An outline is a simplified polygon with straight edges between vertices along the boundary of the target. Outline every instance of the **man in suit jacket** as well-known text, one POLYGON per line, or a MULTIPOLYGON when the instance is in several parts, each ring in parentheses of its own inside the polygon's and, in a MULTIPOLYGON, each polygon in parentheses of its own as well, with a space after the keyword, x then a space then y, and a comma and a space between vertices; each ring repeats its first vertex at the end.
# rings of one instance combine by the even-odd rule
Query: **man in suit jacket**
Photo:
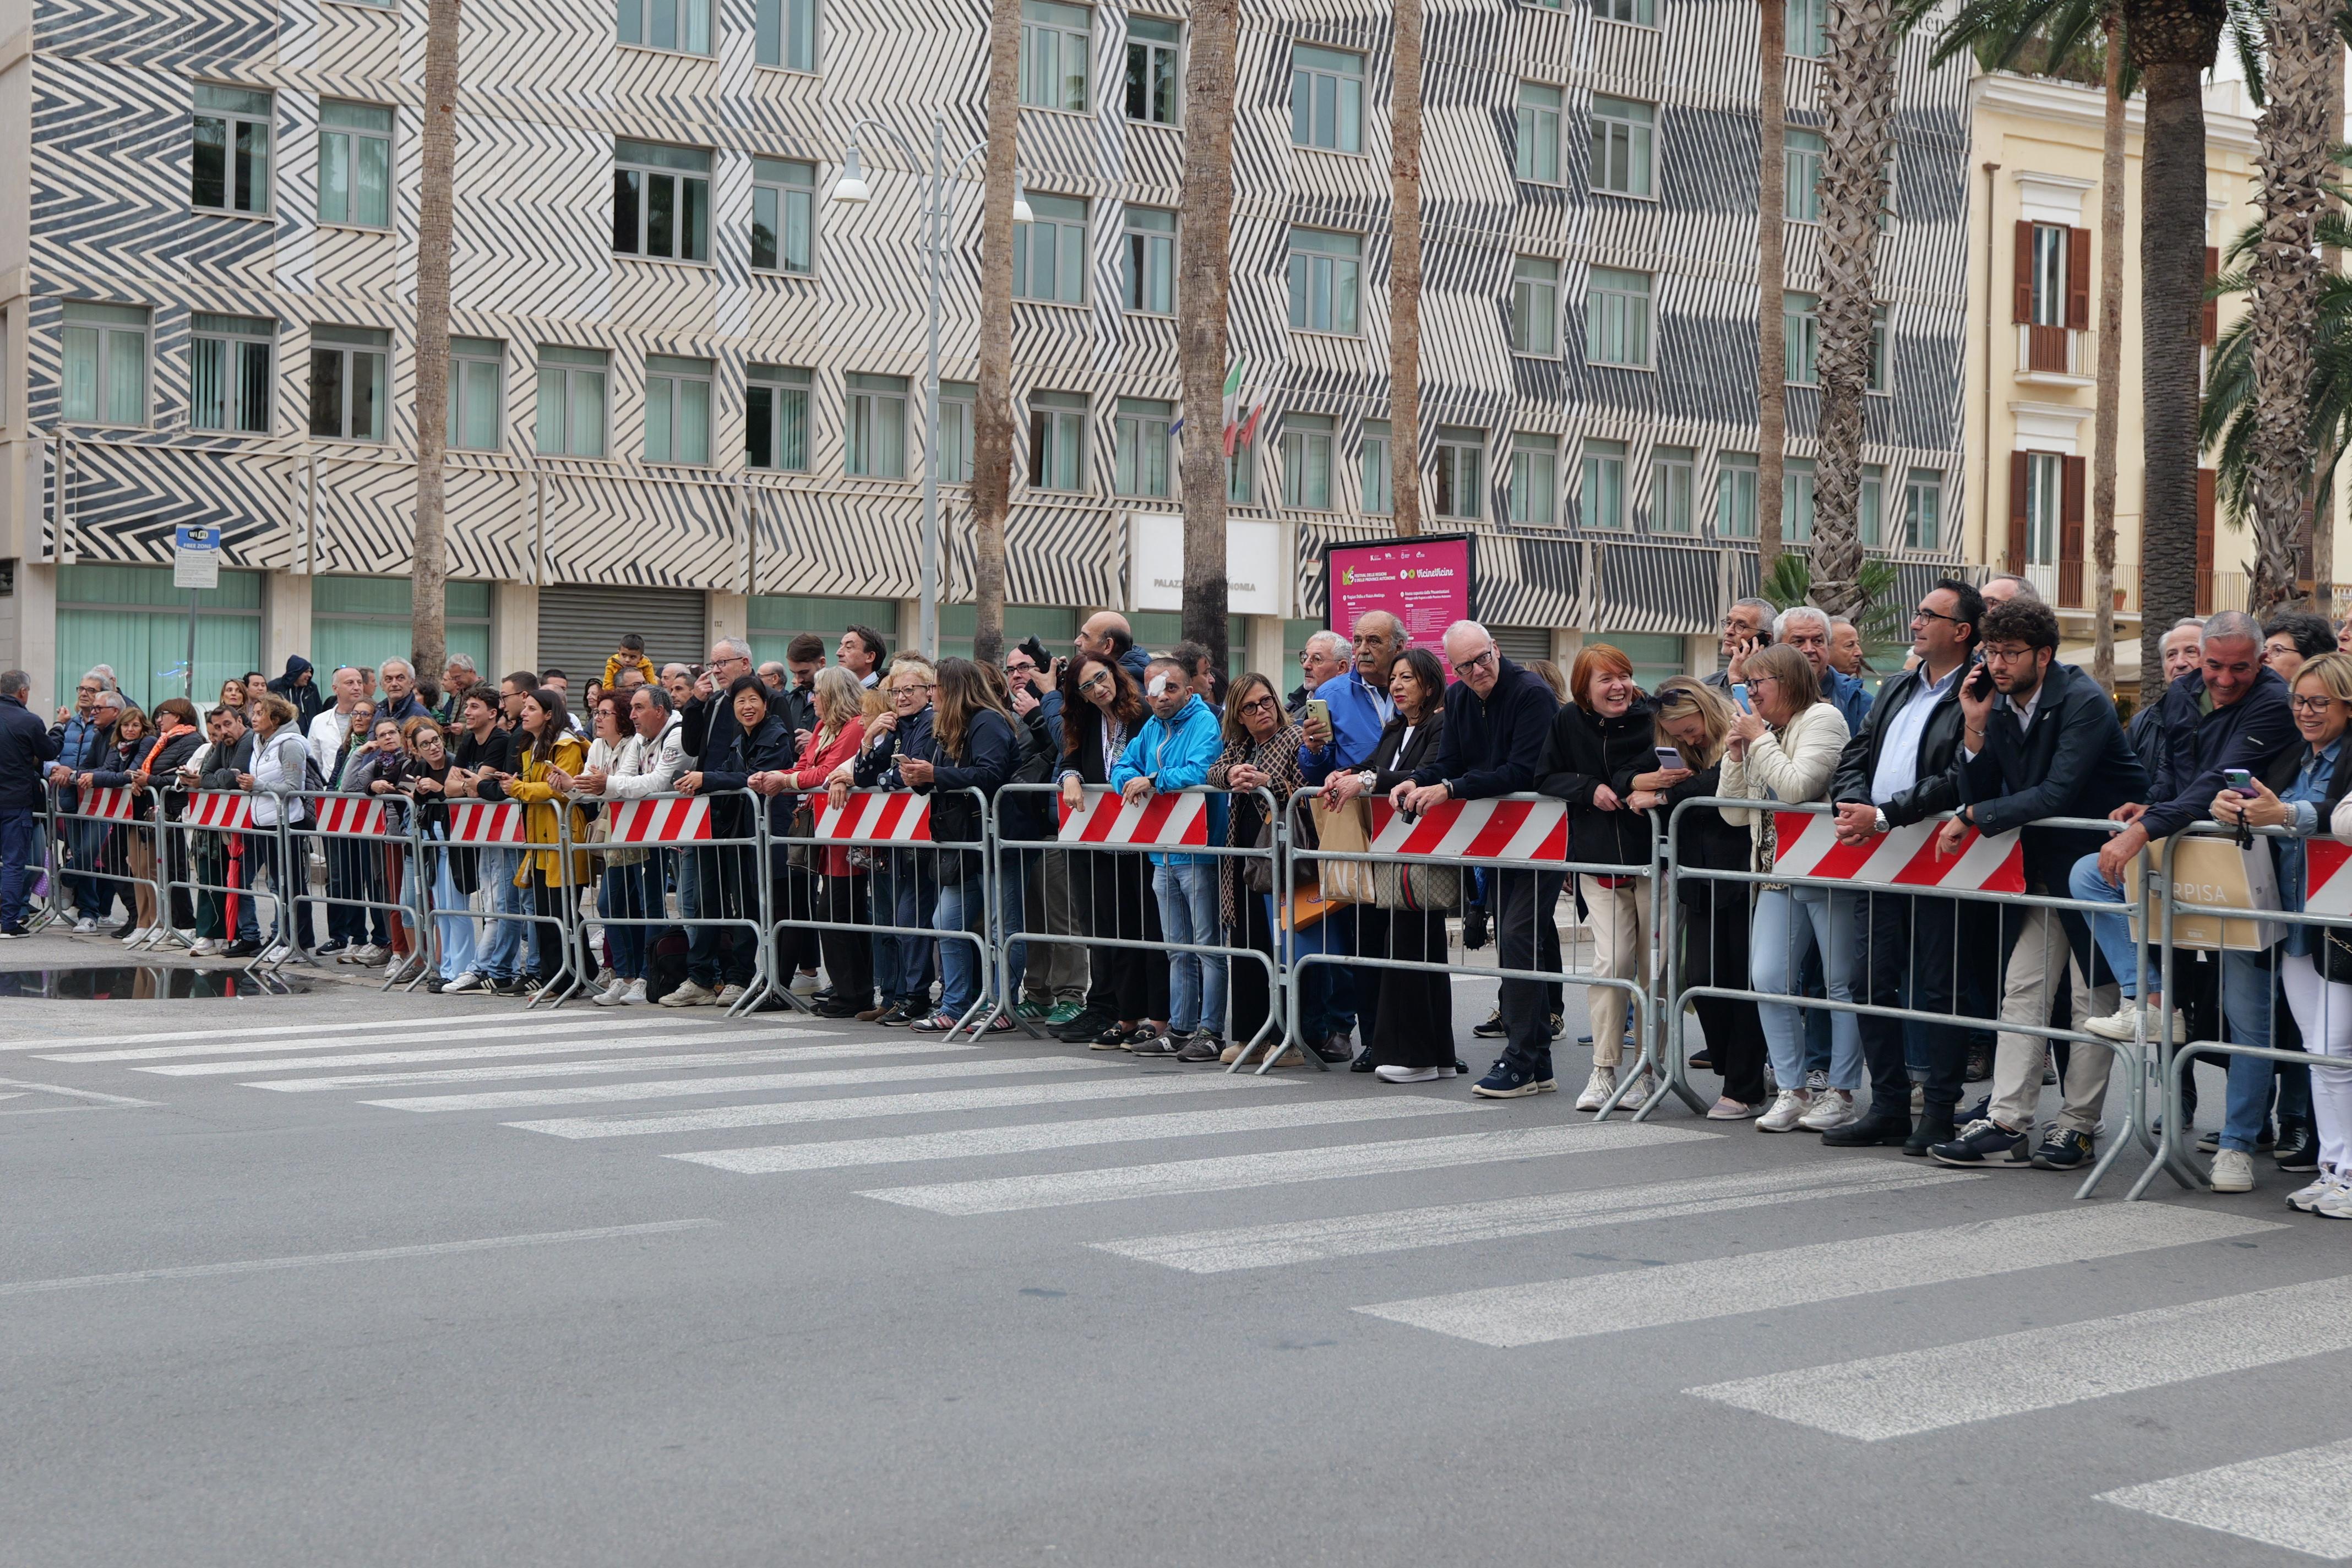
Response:
MULTIPOLYGON (((1971 825, 1990 836, 2019 828, 2028 893, 2064 897, 2074 861, 2097 851, 2106 836, 2096 830, 2028 826, 2051 817, 2098 818, 2147 793, 2147 778, 2108 699, 2086 674, 2057 661, 2060 623, 2045 602, 2020 598, 1989 606, 1980 629, 1992 692, 1959 691, 1964 739, 1953 772, 1963 803, 1940 837, 1943 849, 1956 853, 1971 825)), ((1998 1041, 1989 1115, 1928 1152, 1939 1163, 1967 1167, 2031 1163, 2043 1169, 2072 1170, 2089 1161, 2113 1058, 2105 1048, 2071 1050, 2063 1081, 2063 1110, 2042 1144, 2032 1146, 2047 1041, 2038 1034, 2003 1032, 1998 1041)), ((2097 1007, 2113 1010, 2118 994, 2112 976, 2100 970, 2094 986, 2088 927, 2078 912, 2025 906, 2006 910, 2001 1020, 2011 1025, 2046 1026, 2063 963, 2070 972, 2074 1026, 2081 1030, 2097 1007)))
MULTIPOLYGON (((1984 602, 1972 584, 1946 577, 1923 595, 1913 619, 1915 666, 1888 682, 1840 760, 1832 788, 1839 836, 1850 845, 1949 809, 1959 801, 1951 768, 1963 729, 1958 694, 1972 663, 1984 602)), ((1968 1032, 1959 1025, 1907 1025, 1899 1018, 1864 1013, 1858 1023, 1874 1089, 1868 1115, 1823 1133, 1823 1143, 1835 1146, 1899 1145, 1915 1156, 1955 1136, 1954 1117, 1964 1078, 1968 1032), (1916 1026, 1927 1049, 1925 1110, 1917 1129, 1911 1124, 1906 1028, 1916 1026)), ((1861 937, 1870 956, 1869 999, 1873 1006, 1951 1013, 1957 900, 1874 889, 1861 897, 1861 937)))

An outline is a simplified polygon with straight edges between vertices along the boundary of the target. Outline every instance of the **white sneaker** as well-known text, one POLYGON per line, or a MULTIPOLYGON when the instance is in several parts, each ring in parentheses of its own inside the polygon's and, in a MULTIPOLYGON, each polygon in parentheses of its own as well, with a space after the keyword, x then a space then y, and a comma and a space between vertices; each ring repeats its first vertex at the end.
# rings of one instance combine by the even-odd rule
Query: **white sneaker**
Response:
POLYGON ((2319 1201, 2335 1183, 2333 1173, 2322 1172, 2317 1177, 2305 1186, 2288 1194, 2284 1201, 2289 1207, 2303 1213, 2317 1213, 2319 1201))
POLYGON ((467 992, 482 988, 484 982, 479 974, 471 971, 466 971, 446 983, 443 988, 444 994, 467 992))
POLYGON ((2312 1212, 2321 1216, 2335 1219, 2352 1219, 2352 1179, 2338 1172, 2334 1175, 2326 1193, 2318 1199, 2312 1212))
POLYGON ((2168 1020, 2172 1044, 2186 1044, 2188 1037, 2184 1016, 2178 1009, 2166 1009, 2166 1017, 2159 1017, 2156 1009, 2144 1008, 2133 1000, 2126 1000, 2114 1014, 2087 1020, 2084 1026, 2086 1031, 2111 1040, 2126 1042, 2143 1037, 2152 1041, 2160 1038, 2168 1020))
POLYGON ((188 951, 194 956, 210 956, 217 954, 221 950, 223 944, 215 939, 203 938, 191 944, 188 951))
POLYGON ((1803 1090, 1783 1089, 1778 1095, 1770 1109, 1757 1120, 1756 1126, 1760 1132, 1790 1132, 1797 1130, 1811 1102, 1803 1090))
POLYGON ((1382 1065, 1374 1068, 1374 1075, 1382 1081, 1396 1084, 1433 1081, 1453 1074, 1451 1068, 1442 1070, 1435 1067, 1415 1068, 1394 1065, 1382 1065))
POLYGON ((593 1005, 607 1007, 621 1005, 625 1001, 630 983, 615 975, 607 988, 592 998, 593 1005))
POLYGON ((803 995, 813 995, 820 987, 819 976, 810 973, 801 973, 796 974, 789 988, 795 994, 803 995))
POLYGON ((371 943, 361 948, 352 962, 362 966, 373 967, 385 963, 391 956, 391 951, 385 946, 371 943))
POLYGON ((2235 1194, 2252 1192, 2254 1184, 2252 1157, 2247 1152, 2226 1149, 2218 1150, 2214 1156, 2209 1179, 2210 1189, 2216 1193, 2235 1194))
POLYGON ((680 1008, 710 1005, 715 999, 715 994, 690 979, 664 996, 658 1005, 667 1007, 680 1008))
POLYGON ((97 921, 91 917, 85 916, 77 920, 74 930, 77 934, 94 934, 99 929, 97 921))
POLYGON ((1580 1111, 1598 1111, 1616 1088, 1616 1071, 1612 1068, 1594 1067, 1573 1108, 1580 1111))
POLYGON ((646 982, 642 977, 627 983, 625 991, 621 999, 625 1005, 646 1005, 648 1000, 646 982))
POLYGON ((149 939, 152 932, 152 928, 140 927, 135 929, 121 939, 122 944, 128 947, 135 948, 149 939))
POLYGON ((1817 1102, 1822 1095, 1830 1089, 1827 1072, 1822 1069, 1812 1069, 1806 1074, 1804 1088, 1806 1091, 1817 1102))
POLYGON ((1639 1109, 1650 1100, 1655 1091, 1655 1079, 1645 1071, 1633 1081, 1617 1107, 1618 1110, 1629 1113, 1639 1109))
POLYGON ((1812 1094, 1810 1107, 1799 1120, 1798 1125, 1808 1131, 1824 1132, 1854 1121, 1853 1094, 1850 1091, 1825 1087, 1812 1094))
POLYGON ((713 1005, 724 1007, 731 1006, 745 995, 746 988, 740 984, 730 983, 722 986, 716 995, 713 1005))

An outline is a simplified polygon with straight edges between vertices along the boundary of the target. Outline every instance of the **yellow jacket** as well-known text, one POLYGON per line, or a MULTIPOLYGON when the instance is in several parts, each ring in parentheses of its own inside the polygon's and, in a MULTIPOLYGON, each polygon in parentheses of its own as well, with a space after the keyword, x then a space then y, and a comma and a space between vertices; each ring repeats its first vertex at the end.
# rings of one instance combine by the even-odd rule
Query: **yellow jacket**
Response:
MULTIPOLYGON (((526 834, 530 844, 553 846, 560 843, 555 801, 557 791, 546 779, 551 764, 526 754, 521 773, 505 791, 509 797, 526 804, 526 834)), ((553 847, 530 852, 520 861, 514 880, 518 887, 528 886, 534 865, 555 886, 577 886, 592 878, 590 858, 583 847, 576 848, 571 858, 570 875, 565 874, 562 851, 553 847)), ((557 739, 551 765, 572 775, 584 768, 585 749, 577 738, 567 733, 557 739)), ((583 808, 570 806, 570 830, 572 845, 585 847, 590 825, 583 808)))
MULTIPOLYGON (((632 667, 625 664, 618 653, 609 657, 604 668, 602 686, 608 692, 615 688, 619 673, 623 668, 632 667)), ((656 668, 648 658, 641 655, 634 662, 634 667, 642 670, 648 684, 656 682, 656 668)))

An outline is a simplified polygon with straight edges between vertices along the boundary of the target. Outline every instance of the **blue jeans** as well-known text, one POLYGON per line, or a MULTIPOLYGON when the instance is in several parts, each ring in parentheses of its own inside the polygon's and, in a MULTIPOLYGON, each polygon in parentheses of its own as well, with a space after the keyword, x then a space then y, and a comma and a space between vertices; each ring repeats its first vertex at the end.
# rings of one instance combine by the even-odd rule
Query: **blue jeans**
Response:
POLYGON ((452 871, 452 855, 446 851, 427 851, 434 871, 430 892, 440 948, 439 973, 446 982, 475 970, 477 946, 474 924, 467 910, 467 899, 457 889, 452 871))
MULTIPOLYGON (((485 848, 479 856, 478 882, 484 911, 527 915, 531 906, 529 890, 513 884, 520 852, 506 848, 485 848)), ((520 973, 525 925, 518 920, 493 920, 487 921, 478 950, 479 973, 492 979, 513 980, 520 973)), ((533 931, 532 948, 536 951, 538 934, 533 931)))
MULTIPOLYGON (((663 911, 659 861, 650 856, 636 864, 607 867, 599 893, 599 911, 608 921, 656 919, 663 911)), ((655 928, 646 924, 607 923, 604 928, 608 956, 614 974, 631 981, 646 978, 646 958, 655 928)))
MULTIPOLYGON (((1222 944, 1217 871, 1214 862, 1198 861, 1187 864, 1166 864, 1153 867, 1153 886, 1166 941, 1171 944, 1222 944)), ((1172 951, 1170 955, 1170 1027, 1172 1034, 1204 1027, 1222 1035, 1225 1016, 1226 962, 1224 955, 1172 951)))
MULTIPOLYGON (((110 826, 103 821, 70 820, 65 824, 66 839, 72 866, 86 869, 99 866, 110 826)), ((95 876, 68 874, 63 879, 71 892, 78 915, 97 920, 110 910, 114 902, 113 884, 95 876)))
POLYGON ((0 929, 17 931, 24 928, 28 913, 27 889, 38 839, 36 816, 31 810, 0 810, 0 929))
MULTIPOLYGON (((961 881, 940 885, 929 927, 943 933, 961 931, 979 932, 984 945, 978 946, 959 937, 943 937, 939 945, 943 984, 938 1010, 960 1019, 981 994, 984 954, 994 950, 987 931, 987 901, 978 868, 970 867, 961 881)), ((1003 936, 1019 931, 1022 915, 1020 878, 1017 860, 1009 857, 1004 868, 1003 936)), ((1017 962, 1013 984, 1019 984, 1017 962)))
MULTIPOLYGON (((2121 998, 2126 1002, 2137 999, 2140 991, 2138 947, 2132 938, 2126 915, 2093 914, 2088 917, 2093 937, 2117 983, 2121 998)), ((2069 875, 2069 894, 2075 899, 2123 906, 2126 902, 2125 889, 2109 884, 2098 871, 2096 856, 2085 856, 2075 862, 2069 875)))
MULTIPOLYGON (((1814 888, 1768 889, 1757 899, 1752 934, 1752 984, 1758 992, 1796 995, 1806 957, 1822 952, 1828 999, 1853 1002, 1858 972, 1857 931, 1853 897, 1814 888)), ((1759 1011, 1777 1084, 1782 1091, 1801 1089, 1805 1080, 1806 1041, 1802 1013, 1816 1011, 1781 1004, 1760 1004, 1759 1011)), ((1853 1091, 1862 1087, 1864 1062, 1857 1015, 1838 1011, 1831 1016, 1832 1049, 1830 1087, 1853 1091)))
MULTIPOLYGON (((2267 1048, 2273 1042, 2272 1012, 2274 998, 2273 957, 2268 951, 2257 952, 2225 952, 2222 955, 2222 1007, 2225 1038, 2234 1044, 2267 1048)), ((2251 1153, 2269 1112, 2276 1065, 2268 1058, 2234 1054, 2228 1058, 2225 1117, 2220 1142, 2222 1148, 2251 1153)))
MULTIPOLYGON (((877 851, 873 901, 877 922, 915 929, 930 929, 930 904, 937 892, 913 854, 901 851, 877 851)), ((930 985, 932 941, 919 937, 901 935, 877 939, 877 977, 884 1000, 927 1005, 930 985)))

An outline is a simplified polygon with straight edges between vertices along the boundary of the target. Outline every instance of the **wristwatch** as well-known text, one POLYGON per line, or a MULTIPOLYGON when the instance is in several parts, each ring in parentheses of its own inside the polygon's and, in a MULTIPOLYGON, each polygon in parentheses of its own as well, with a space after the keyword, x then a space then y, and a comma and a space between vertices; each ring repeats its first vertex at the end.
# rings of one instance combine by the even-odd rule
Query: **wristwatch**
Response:
POLYGON ((1376 790, 1378 775, 1376 771, 1367 768, 1360 772, 1359 776, 1361 786, 1368 793, 1376 790))
POLYGON ((1882 835, 1891 831, 1891 825, 1884 810, 1881 808, 1874 811, 1874 831, 1882 835))

